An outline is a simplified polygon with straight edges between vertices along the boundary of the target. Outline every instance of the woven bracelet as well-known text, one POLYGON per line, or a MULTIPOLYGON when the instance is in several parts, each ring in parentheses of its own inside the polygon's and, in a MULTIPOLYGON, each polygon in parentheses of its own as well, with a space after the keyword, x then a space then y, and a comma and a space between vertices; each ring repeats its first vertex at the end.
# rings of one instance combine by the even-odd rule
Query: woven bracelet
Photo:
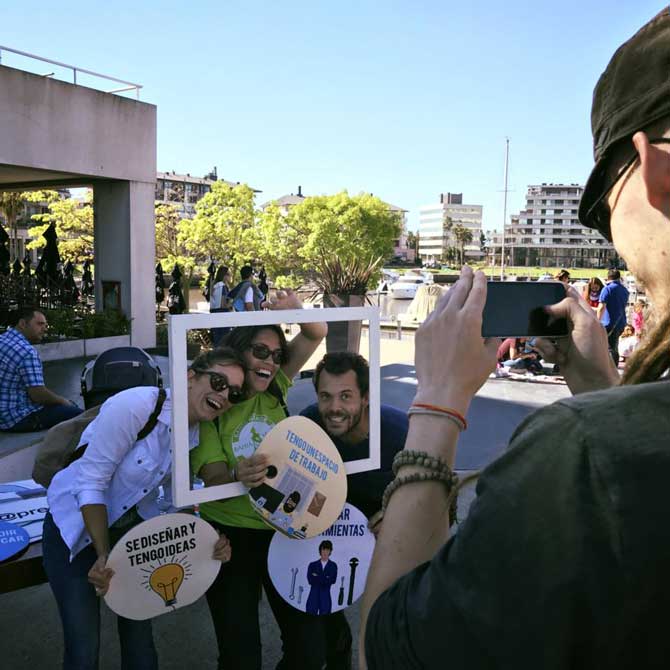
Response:
MULTIPOLYGON (((406 484, 413 483, 436 481, 444 484, 447 490, 448 497, 457 484, 458 480, 457 476, 452 472, 427 471, 429 472, 417 472, 394 479, 385 489, 382 500, 382 515, 385 514, 390 498, 397 489, 406 484)), ((449 524, 450 526, 457 521, 457 496, 454 496, 449 508, 449 524)))
MULTIPOLYGON (((424 473, 415 473, 397 478, 387 486, 382 499, 382 519, 392 495, 396 490, 405 484, 432 481, 439 481, 443 482, 447 490, 447 496, 451 495, 451 493, 458 480, 457 476, 453 472, 450 476, 437 472, 426 472, 424 473)), ((457 496, 454 496, 451 502, 448 513, 449 517, 449 527, 457 522, 457 496)))
POLYGON ((467 422, 464 416, 459 412, 453 409, 425 403, 413 403, 410 408, 410 411, 415 408, 419 408, 425 410, 429 410, 440 415, 450 416, 457 420, 463 426, 462 430, 467 429, 467 422))
POLYGON ((457 417, 439 411, 415 407, 410 407, 407 413, 410 417, 413 415, 431 415, 446 419, 454 423, 461 432, 466 428, 465 424, 461 422, 457 417))
POLYGON ((405 449, 397 452, 393 460, 392 468, 393 474, 397 476, 399 469, 404 466, 416 466, 425 468, 431 471, 440 472, 451 474, 451 469, 447 462, 440 458, 429 455, 427 452, 423 451, 405 449))

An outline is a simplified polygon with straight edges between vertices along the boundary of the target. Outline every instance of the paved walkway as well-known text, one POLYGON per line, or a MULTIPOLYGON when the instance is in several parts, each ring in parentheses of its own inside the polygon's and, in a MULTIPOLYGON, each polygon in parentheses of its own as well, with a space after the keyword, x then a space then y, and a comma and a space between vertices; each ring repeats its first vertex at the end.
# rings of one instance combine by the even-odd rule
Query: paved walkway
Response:
MULTIPOLYGON (((528 384, 501 379, 490 379, 473 401, 469 416, 470 427, 460 441, 456 468, 466 470, 482 468, 502 452, 513 430, 523 418, 536 408, 569 394, 565 386, 528 384)), ((2 666, 14 670, 47 670, 59 668, 62 651, 60 624, 55 604, 47 584, 0 596, 0 629, 3 633, 2 666)), ((215 639, 206 605, 202 599, 192 606, 158 618, 154 623, 161 670, 180 670, 193 667, 205 669, 216 667, 215 639)), ((381 401, 406 410, 414 394, 416 382, 413 364, 413 339, 399 340, 383 339, 381 347, 381 401)), ((79 401, 79 376, 84 364, 83 359, 45 365, 47 383, 58 392, 79 401)), ((264 645, 264 668, 269 670, 275 667, 280 655, 279 633, 265 600, 261 604, 261 622, 264 645)), ((110 670, 119 668, 119 650, 113 615, 103 606, 101 670, 110 670)), ((316 399, 310 379, 297 380, 289 395, 289 408, 293 414, 316 399)), ((358 607, 354 605, 348 613, 356 639, 357 635, 358 607)), ((473 494, 469 491, 465 493, 461 502, 461 513, 465 515, 473 494)), ((158 362, 169 386, 168 359, 157 357, 158 362)), ((312 367, 322 354, 318 351, 306 367, 312 367)), ((365 337, 361 349, 366 354, 365 337)))

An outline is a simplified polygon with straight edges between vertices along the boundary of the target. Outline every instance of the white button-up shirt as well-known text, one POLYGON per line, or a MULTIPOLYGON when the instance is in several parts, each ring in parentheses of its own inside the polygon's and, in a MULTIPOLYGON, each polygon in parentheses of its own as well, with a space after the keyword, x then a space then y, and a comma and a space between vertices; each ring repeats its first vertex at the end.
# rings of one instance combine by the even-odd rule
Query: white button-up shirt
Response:
MULTIPOLYGON (((137 435, 147 423, 157 403, 158 389, 154 387, 136 387, 118 393, 103 404, 99 415, 85 428, 79 443, 88 445, 82 457, 54 476, 47 493, 50 511, 63 539, 70 549, 71 560, 84 548, 91 543, 80 509, 83 505, 106 504, 110 526, 135 504, 141 517, 147 519, 166 511, 174 511, 171 501, 171 401, 169 389, 155 427, 147 437, 137 441, 137 435), (165 493, 164 502, 159 509, 157 502, 161 485, 165 493)), ((189 449, 198 445, 199 429, 198 424, 189 427, 189 449)))

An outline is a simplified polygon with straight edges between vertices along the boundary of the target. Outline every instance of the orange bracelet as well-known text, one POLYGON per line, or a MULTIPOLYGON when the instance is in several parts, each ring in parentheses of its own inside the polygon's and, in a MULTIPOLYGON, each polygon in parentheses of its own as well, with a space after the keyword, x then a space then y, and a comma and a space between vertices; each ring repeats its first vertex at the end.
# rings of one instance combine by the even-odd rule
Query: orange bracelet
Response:
POLYGON ((453 409, 434 405, 425 403, 414 403, 410 406, 429 410, 445 414, 455 418, 463 424, 463 430, 467 429, 467 422, 464 416, 459 412, 453 409))

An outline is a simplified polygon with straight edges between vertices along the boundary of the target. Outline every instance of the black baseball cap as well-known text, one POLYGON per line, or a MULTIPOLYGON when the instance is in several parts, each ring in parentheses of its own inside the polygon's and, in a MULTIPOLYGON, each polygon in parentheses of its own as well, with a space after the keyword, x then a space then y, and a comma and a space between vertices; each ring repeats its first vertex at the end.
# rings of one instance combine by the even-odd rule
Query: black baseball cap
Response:
POLYGON ((599 230, 607 239, 611 240, 609 217, 599 217, 591 211, 594 203, 600 198, 608 185, 606 176, 609 160, 616 149, 625 141, 631 143, 631 155, 634 150, 631 139, 634 134, 648 125, 666 116, 670 117, 670 8, 666 8, 645 25, 616 51, 594 89, 591 119, 595 165, 586 184, 579 206, 579 218, 582 225, 599 230))

